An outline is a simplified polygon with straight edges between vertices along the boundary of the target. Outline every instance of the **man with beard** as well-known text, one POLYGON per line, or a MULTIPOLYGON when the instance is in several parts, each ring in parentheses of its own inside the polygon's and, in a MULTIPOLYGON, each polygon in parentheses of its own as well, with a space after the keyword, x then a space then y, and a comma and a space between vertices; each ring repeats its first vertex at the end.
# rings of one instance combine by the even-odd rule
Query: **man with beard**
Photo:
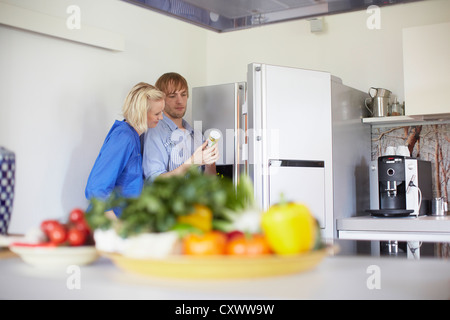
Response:
POLYGON ((204 166, 205 173, 210 174, 215 174, 216 170, 215 163, 219 157, 218 147, 216 143, 212 148, 207 148, 207 142, 203 140, 202 133, 198 132, 194 134, 194 130, 183 118, 186 112, 188 95, 188 84, 184 77, 176 73, 171 72, 163 75, 159 78, 155 84, 157 88, 166 94, 165 102, 165 106, 163 118, 157 126, 147 131, 144 137, 143 146, 143 168, 145 179, 152 181, 159 176, 181 175, 187 172, 191 166, 204 166))

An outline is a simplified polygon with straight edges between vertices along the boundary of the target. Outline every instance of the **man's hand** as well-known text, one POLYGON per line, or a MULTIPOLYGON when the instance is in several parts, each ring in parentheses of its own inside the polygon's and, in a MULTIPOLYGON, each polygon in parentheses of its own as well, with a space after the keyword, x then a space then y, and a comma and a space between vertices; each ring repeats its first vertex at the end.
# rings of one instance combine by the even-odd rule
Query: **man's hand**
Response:
POLYGON ((185 161, 185 164, 189 164, 191 165, 193 164, 198 166, 205 165, 209 165, 215 163, 219 158, 220 154, 219 153, 218 146, 217 142, 213 147, 207 147, 207 141, 205 141, 201 146, 197 148, 191 157, 185 161))

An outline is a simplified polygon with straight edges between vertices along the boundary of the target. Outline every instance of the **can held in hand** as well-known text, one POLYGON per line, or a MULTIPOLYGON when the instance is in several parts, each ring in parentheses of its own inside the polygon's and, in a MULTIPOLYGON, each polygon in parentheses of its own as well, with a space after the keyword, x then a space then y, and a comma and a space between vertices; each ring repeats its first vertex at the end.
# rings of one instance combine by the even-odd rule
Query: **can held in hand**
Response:
POLYGON ((9 224, 11 217, 13 206, 14 195, 15 179, 15 154, 12 152, 0 146, 0 234, 7 234, 9 224))
POLYGON ((211 130, 211 131, 208 138, 208 147, 212 147, 213 146, 217 143, 221 136, 220 132, 216 130, 211 130))

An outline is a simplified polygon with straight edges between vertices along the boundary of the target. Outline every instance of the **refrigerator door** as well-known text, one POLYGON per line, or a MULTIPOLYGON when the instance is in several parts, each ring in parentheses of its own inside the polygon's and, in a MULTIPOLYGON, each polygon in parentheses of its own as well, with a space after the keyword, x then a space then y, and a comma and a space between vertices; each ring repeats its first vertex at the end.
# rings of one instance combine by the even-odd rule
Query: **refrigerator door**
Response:
POLYGON ((245 162, 247 152, 245 142, 245 136, 244 132, 246 125, 245 103, 246 91, 246 82, 200 87, 196 87, 192 89, 192 118, 195 129, 201 130, 206 140, 211 129, 216 129, 221 133, 221 137, 218 143, 219 147, 220 157, 216 164, 216 167, 219 174, 223 174, 232 178, 237 182, 245 162))
POLYGON ((313 184, 317 184, 316 192, 308 192, 308 202, 312 204, 321 204, 317 207, 316 216, 324 222, 325 211, 333 209, 326 206, 332 205, 331 180, 331 165, 332 153, 331 138, 330 73, 260 64, 250 64, 248 69, 249 85, 249 123, 253 134, 249 134, 250 142, 250 165, 253 165, 253 179, 255 186, 255 196, 261 207, 265 210, 280 196, 275 193, 291 194, 295 201, 303 198, 300 190, 309 191, 311 181, 304 179, 305 169, 300 167, 278 168, 280 173, 278 177, 269 166, 271 162, 280 160, 299 161, 319 161, 325 163, 322 169, 313 172, 320 172, 318 176, 312 173, 306 173, 315 176, 313 184))

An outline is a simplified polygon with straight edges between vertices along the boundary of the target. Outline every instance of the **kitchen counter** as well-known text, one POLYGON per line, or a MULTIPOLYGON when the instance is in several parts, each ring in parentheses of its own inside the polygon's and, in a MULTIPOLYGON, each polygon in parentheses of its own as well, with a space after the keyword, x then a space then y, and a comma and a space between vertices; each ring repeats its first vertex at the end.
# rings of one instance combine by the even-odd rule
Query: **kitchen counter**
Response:
MULTIPOLYGON (((204 280, 196 281, 153 278, 127 273, 116 267, 109 259, 101 257, 91 265, 79 267, 79 288, 73 288, 71 281, 72 274, 67 270, 43 270, 24 263, 17 257, 5 254, 0 260, 0 299, 125 299, 174 300, 223 300, 252 300, 303 299, 450 299, 450 261, 437 259, 410 260, 402 258, 331 256, 326 258, 314 269, 301 273, 291 275, 254 279, 230 280, 204 280)), ((196 301, 196 305, 201 305, 201 301, 196 301)))
POLYGON ((390 240, 405 241, 445 242, 450 242, 450 216, 429 216, 389 218, 382 218, 369 216, 365 216, 346 218, 337 220, 338 239, 367 240, 375 240, 386 241, 390 240))

